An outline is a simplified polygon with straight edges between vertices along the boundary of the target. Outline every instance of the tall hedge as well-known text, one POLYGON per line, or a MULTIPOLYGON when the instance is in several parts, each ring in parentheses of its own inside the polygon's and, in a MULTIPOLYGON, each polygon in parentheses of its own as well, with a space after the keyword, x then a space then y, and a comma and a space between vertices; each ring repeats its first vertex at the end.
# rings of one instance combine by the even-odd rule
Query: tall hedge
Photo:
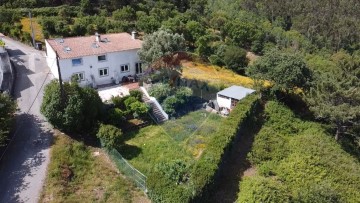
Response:
POLYGON ((231 113, 229 117, 219 124, 222 127, 213 135, 201 157, 194 165, 190 166, 190 169, 188 173, 189 179, 180 183, 164 178, 162 173, 158 171, 153 171, 148 175, 147 184, 149 192, 149 196, 153 202, 187 202, 196 201, 197 198, 207 194, 207 188, 214 182, 217 172, 221 166, 222 161, 242 127, 243 123, 251 116, 252 116, 258 106, 258 95, 249 95, 248 97, 240 101, 231 113))
POLYGON ((234 140, 241 130, 243 126, 249 118, 253 116, 260 104, 257 95, 248 95, 245 99, 241 100, 238 104, 233 110, 228 118, 222 122, 219 130, 213 137, 210 141, 206 149, 200 159, 196 163, 192 171, 193 176, 194 192, 194 200, 198 197, 204 196, 208 195, 208 189, 213 184, 222 161, 227 154, 228 151, 232 145, 234 140))

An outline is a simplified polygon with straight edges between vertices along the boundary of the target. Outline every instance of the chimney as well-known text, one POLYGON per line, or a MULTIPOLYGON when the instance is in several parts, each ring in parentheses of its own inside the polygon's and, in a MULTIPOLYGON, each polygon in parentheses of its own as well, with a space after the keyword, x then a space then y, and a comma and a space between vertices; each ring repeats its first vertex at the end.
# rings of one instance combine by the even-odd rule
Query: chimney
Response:
POLYGON ((96 41, 96 42, 100 42, 101 40, 100 34, 97 32, 95 33, 96 41))
POLYGON ((131 34, 132 36, 131 37, 134 41, 136 38, 137 31, 136 33, 136 31, 132 31, 131 34))

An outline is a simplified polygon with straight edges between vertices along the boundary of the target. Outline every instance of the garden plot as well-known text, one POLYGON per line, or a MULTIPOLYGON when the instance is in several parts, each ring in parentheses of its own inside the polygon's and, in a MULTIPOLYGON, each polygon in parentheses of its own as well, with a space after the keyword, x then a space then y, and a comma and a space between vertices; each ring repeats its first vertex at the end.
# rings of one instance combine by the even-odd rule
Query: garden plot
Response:
POLYGON ((207 112, 203 110, 199 110, 188 114, 177 119, 168 121, 161 125, 154 125, 143 128, 138 131, 131 132, 125 135, 126 143, 127 144, 119 148, 120 153, 132 164, 138 169, 146 174, 152 170, 159 164, 175 160, 180 160, 185 163, 190 164, 197 159, 205 147, 212 134, 217 131, 220 122, 223 118, 218 115, 207 112))

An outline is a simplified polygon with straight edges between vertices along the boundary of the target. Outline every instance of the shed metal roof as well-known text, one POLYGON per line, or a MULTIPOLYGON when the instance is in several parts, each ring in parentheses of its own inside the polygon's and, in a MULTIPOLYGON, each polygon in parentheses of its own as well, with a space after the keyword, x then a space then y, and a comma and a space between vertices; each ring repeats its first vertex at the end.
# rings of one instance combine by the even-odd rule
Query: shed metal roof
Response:
POLYGON ((246 97, 247 95, 252 93, 256 91, 255 90, 247 88, 240 86, 231 86, 217 93, 218 94, 235 99, 240 100, 246 97))

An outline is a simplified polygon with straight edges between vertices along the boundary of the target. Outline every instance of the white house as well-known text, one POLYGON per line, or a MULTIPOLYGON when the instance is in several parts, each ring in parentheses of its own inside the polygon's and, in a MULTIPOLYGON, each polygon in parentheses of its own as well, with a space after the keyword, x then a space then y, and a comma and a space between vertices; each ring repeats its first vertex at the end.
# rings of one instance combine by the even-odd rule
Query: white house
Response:
POLYGON ((70 81, 73 75, 77 75, 81 85, 91 85, 95 87, 99 85, 109 84, 114 82, 119 83, 124 76, 133 76, 142 73, 141 63, 137 51, 141 48, 142 40, 136 39, 134 31, 131 35, 127 33, 117 33, 100 35, 96 33, 95 36, 72 37, 68 38, 49 39, 45 40, 47 55, 47 63, 55 78, 59 78, 58 69, 56 61, 56 52, 60 60, 59 61, 60 71, 63 81, 70 81))
POLYGON ((247 95, 252 93, 256 91, 254 90, 240 86, 231 86, 217 93, 217 102, 220 108, 224 108, 231 109, 235 107, 238 101, 239 101, 247 96, 247 95))

